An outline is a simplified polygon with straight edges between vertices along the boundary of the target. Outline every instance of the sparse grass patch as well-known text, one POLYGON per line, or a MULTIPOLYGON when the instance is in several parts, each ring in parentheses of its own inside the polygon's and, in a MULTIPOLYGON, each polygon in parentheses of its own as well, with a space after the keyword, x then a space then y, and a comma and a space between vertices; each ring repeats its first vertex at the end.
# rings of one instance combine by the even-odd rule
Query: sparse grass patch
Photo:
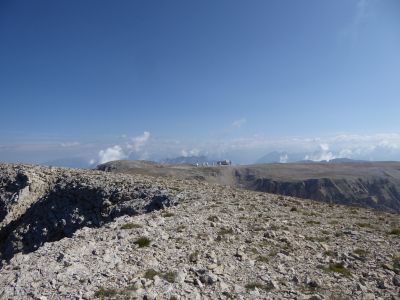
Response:
POLYGON ((177 273, 172 271, 171 271, 169 272, 168 272, 164 274, 163 273, 163 278, 170 283, 174 283, 176 279, 177 275, 177 273))
POLYGON ((304 212, 302 213, 306 216, 314 217, 318 217, 319 215, 317 213, 313 212, 304 212))
POLYGON ((372 227, 371 224, 367 223, 356 223, 356 225, 362 228, 371 228, 372 227))
POLYGON ((104 298, 110 298, 115 296, 119 293, 118 292, 116 289, 112 288, 106 288, 100 287, 98 291, 96 291, 95 296, 95 297, 103 299, 104 298))
POLYGON ((204 233, 198 233, 197 236, 198 239, 205 240, 207 239, 208 235, 204 233))
POLYGON ((161 215, 164 217, 171 217, 175 216, 175 214, 171 212, 167 212, 161 215))
POLYGON ((268 255, 269 257, 273 257, 277 255, 279 252, 277 250, 273 250, 269 252, 268 255))
POLYGON ((192 262, 197 262, 199 257, 199 251, 194 251, 196 252, 192 252, 189 256, 189 261, 192 262))
POLYGON ((245 285, 245 288, 249 290, 252 290, 256 288, 263 291, 268 292, 272 290, 273 288, 272 284, 267 284, 256 282, 252 282, 245 285))
POLYGON ((252 231, 257 231, 255 232, 264 231, 265 229, 265 228, 257 224, 249 224, 248 227, 249 230, 252 231))
POLYGON ((214 222, 218 221, 218 217, 214 215, 210 215, 207 219, 209 221, 214 222))
POLYGON ((123 224, 121 227, 121 229, 127 230, 128 229, 134 229, 141 228, 142 226, 138 224, 132 223, 125 223, 127 224, 123 224))
POLYGON ((281 245, 281 249, 287 252, 291 251, 292 249, 293 251, 292 245, 286 242, 285 243, 281 245))
POLYGON ((350 270, 346 269, 342 263, 330 263, 328 267, 324 269, 324 270, 328 272, 332 272, 339 273, 345 276, 350 276, 351 274, 350 270))
POLYGON ((353 252, 359 256, 362 257, 366 257, 367 255, 367 251, 363 249, 359 248, 358 248, 353 251, 353 252))
POLYGON ((329 236, 320 236, 316 237, 310 236, 306 236, 305 239, 309 241, 316 242, 326 242, 330 240, 329 236))
POLYGON ((256 261, 266 263, 269 261, 269 258, 265 256, 261 255, 259 255, 256 259, 256 261))
POLYGON ((335 237, 340 237, 344 235, 342 231, 336 231, 335 233, 335 237))
POLYGON ((161 273, 153 269, 149 269, 145 271, 144 278, 151 280, 155 280, 154 279, 155 276, 159 276, 160 274, 161 273))
POLYGON ((225 291, 222 293, 226 298, 228 300, 230 300, 233 299, 231 300, 235 299, 233 295, 232 296, 229 292, 225 291))
POLYGON ((400 254, 399 256, 395 256, 393 259, 393 268, 396 269, 400 270, 400 254))
POLYGON ((305 223, 312 225, 319 225, 322 223, 319 221, 309 220, 305 223))
POLYGON ((151 241, 146 237, 141 237, 137 239, 134 243, 138 245, 140 247, 138 248, 148 247, 150 245, 151 241))
POLYGON ((250 252, 254 254, 259 254, 259 252, 257 248, 252 248, 251 247, 250 252))
POLYGON ((218 233, 218 235, 222 236, 223 235, 232 234, 234 233, 232 228, 222 228, 218 233))
POLYGON ((396 228, 392 229, 389 233, 389 234, 394 235, 400 235, 400 228, 396 228))

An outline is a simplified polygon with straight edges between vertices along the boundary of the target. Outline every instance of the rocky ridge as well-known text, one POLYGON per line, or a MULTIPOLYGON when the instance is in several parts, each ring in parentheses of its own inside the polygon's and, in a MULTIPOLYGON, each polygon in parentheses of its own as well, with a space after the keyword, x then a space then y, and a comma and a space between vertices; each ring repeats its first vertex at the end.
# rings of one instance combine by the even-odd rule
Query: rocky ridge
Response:
POLYGON ((1 224, 1 249, 8 249, 12 245, 12 255, 4 255, 0 273, 0 299, 265 299, 398 299, 400 295, 400 220, 396 214, 244 190, 204 182, 138 175, 109 174, 101 172, 6 164, 1 166, 0 176, 1 224), (66 221, 59 225, 60 216, 66 221), (51 210, 55 218, 48 218, 51 210))

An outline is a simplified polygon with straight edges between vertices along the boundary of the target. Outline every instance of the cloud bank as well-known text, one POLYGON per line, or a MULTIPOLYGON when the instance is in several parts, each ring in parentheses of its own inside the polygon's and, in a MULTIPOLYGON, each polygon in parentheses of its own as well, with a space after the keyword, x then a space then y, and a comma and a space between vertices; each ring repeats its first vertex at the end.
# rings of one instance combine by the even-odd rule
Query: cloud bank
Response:
POLYGON ((71 142, 65 141, 18 144, 0 144, 0 160, 14 162, 41 163, 48 163, 52 165, 71 166, 71 159, 77 162, 72 166, 92 167, 97 164, 119 159, 145 159, 159 161, 169 158, 173 158, 181 156, 206 156, 210 159, 229 159, 238 164, 251 164, 270 153, 277 152, 275 156, 278 162, 284 163, 302 160, 331 160, 335 158, 347 158, 361 160, 400 160, 400 133, 360 134, 340 134, 328 136, 312 137, 291 137, 273 138, 261 135, 248 136, 232 138, 228 136, 223 137, 209 138, 205 140, 185 139, 165 139, 146 131, 141 134, 133 137, 125 136, 115 136, 114 140, 104 141, 71 142))
MULTIPOLYGON (((88 162, 92 165, 98 163, 102 164, 110 161, 126 159, 130 157, 133 153, 139 153, 146 144, 150 138, 150 134, 147 130, 143 134, 132 138, 123 146, 119 145, 115 145, 99 151, 98 155, 98 159, 92 159, 88 162)), ((120 137, 126 139, 127 137, 125 134, 120 137)), ((143 157, 147 155, 144 152, 143 157)))

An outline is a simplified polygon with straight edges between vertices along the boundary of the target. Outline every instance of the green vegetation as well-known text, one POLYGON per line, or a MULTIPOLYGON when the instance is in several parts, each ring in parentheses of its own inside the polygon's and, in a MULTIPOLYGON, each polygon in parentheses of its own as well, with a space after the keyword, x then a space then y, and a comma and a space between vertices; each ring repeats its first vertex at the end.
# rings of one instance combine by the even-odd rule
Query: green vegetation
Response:
POLYGON ((154 277, 157 276, 161 277, 170 283, 174 283, 177 276, 177 273, 172 271, 164 273, 159 272, 153 269, 147 269, 143 277, 149 280, 154 280, 154 277))
POLYGON ((363 249, 358 248, 354 250, 354 253, 361 257, 366 257, 367 253, 367 251, 363 249))
POLYGON ((132 223, 126 223, 127 224, 123 224, 121 227, 121 229, 132 229, 141 228, 142 226, 138 224, 132 223))
POLYGON ((400 270, 400 254, 399 256, 395 256, 393 259, 393 268, 396 269, 400 270))
POLYGON ((334 252, 332 250, 328 250, 324 252, 324 255, 328 256, 332 256, 330 257, 334 256, 334 252))
POLYGON ((220 235, 233 234, 233 229, 231 228, 222 228, 218 233, 218 235, 220 235))
POLYGON ((159 276, 160 274, 159 272, 153 269, 149 269, 145 271, 144 278, 151 280, 155 280, 154 279, 155 276, 159 276))
POLYGON ((315 225, 319 225, 322 223, 319 221, 309 220, 305 223, 315 225))
POLYGON ((263 291, 268 292, 272 290, 273 289, 273 285, 271 284, 265 284, 257 282, 253 282, 245 285, 245 288, 249 290, 252 290, 256 288, 263 291))
POLYGON ((269 252, 268 255, 269 257, 273 257, 277 255, 279 252, 280 251, 274 250, 273 250, 269 252))
POLYGON ((164 217, 171 217, 175 216, 175 214, 170 212, 167 212, 162 215, 164 217))
POLYGON ((328 264, 330 265, 326 268, 324 270, 328 272, 332 272, 339 273, 345 276, 350 276, 351 274, 350 270, 346 269, 342 263, 331 263, 333 264, 328 264))
POLYGON ((140 247, 138 248, 148 247, 150 245, 151 241, 146 237, 139 237, 141 238, 137 239, 134 243, 138 245, 140 247))
POLYGON ((176 279, 177 275, 177 273, 175 272, 170 272, 172 271, 168 272, 164 274, 163 273, 163 278, 170 283, 174 283, 176 279))
POLYGON ((394 235, 400 235, 400 228, 396 228, 392 229, 389 233, 389 234, 394 235))
POLYGON ((371 224, 367 223, 356 223, 356 225, 362 228, 371 228, 372 227, 371 224))
POLYGON ((259 255, 256 259, 256 261, 266 263, 269 261, 269 258, 265 256, 259 255))
POLYGON ((230 292, 225 291, 222 293, 226 298, 227 300, 231 300, 235 299, 234 296, 229 293, 230 292))
POLYGON ((189 255, 189 261, 192 262, 197 262, 199 254, 199 252, 197 251, 193 252, 189 255))
POLYGON ((313 236, 306 236, 305 239, 309 241, 316 242, 325 242, 329 241, 330 238, 327 236, 311 237, 313 236))
POLYGON ((118 292, 116 289, 110 288, 105 288, 101 287, 95 294, 95 297, 103 299, 104 298, 110 298, 115 296, 119 293, 118 292))

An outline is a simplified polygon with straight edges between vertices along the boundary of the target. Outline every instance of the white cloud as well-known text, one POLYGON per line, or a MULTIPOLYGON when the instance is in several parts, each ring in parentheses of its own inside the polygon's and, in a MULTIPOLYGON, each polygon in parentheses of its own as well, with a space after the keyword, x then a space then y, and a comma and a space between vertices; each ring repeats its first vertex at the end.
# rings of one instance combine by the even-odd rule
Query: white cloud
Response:
POLYGON ((132 144, 128 144, 127 147, 127 148, 137 152, 141 150, 141 149, 148 141, 150 137, 150 133, 147 131, 145 131, 142 135, 132 138, 132 144))
POLYGON ((320 149, 312 154, 310 155, 306 155, 304 159, 306 160, 319 161, 329 161, 334 159, 337 157, 330 151, 329 150, 329 145, 327 144, 320 144, 320 149))
POLYGON ((64 148, 79 146, 80 144, 79 142, 76 141, 72 142, 67 142, 59 144, 62 146, 60 147, 66 147, 64 148))
POLYGON ((346 39, 350 39, 353 43, 357 41, 363 26, 370 20, 373 15, 373 7, 376 1, 377 0, 358 0, 355 7, 355 11, 352 19, 345 30, 344 29, 343 35, 346 39))
POLYGON ((190 150, 182 149, 181 152, 181 156, 185 157, 194 156, 198 156, 200 154, 200 150, 195 148, 194 148, 190 150))
MULTIPOLYGON (((142 151, 144 147, 150 138, 150 134, 147 130, 141 135, 137 136, 131 139, 127 142, 125 146, 117 145, 104 149, 99 151, 97 160, 93 159, 90 160, 90 164, 92 165, 96 163, 100 163, 100 164, 115 160, 127 159, 130 155, 134 153, 139 155, 140 159, 146 159, 150 156, 147 151, 142 151)), ((119 137, 123 137, 123 135, 119 137)))
POLYGON ((114 145, 116 146, 110 147, 104 150, 100 150, 98 155, 99 157, 99 163, 102 164, 110 161, 119 160, 127 158, 127 155, 119 145, 114 145))
POLYGON ((245 125, 247 121, 246 118, 242 118, 238 120, 237 120, 232 123, 232 127, 236 128, 240 128, 244 125, 245 125))

